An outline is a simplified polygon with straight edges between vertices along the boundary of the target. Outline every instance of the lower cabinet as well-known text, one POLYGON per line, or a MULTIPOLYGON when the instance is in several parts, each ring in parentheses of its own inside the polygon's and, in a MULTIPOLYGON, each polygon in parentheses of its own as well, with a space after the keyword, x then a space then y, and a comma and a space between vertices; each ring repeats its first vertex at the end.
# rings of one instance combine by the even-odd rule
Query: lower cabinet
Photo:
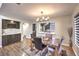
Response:
POLYGON ((2 38, 2 46, 7 46, 5 45, 13 44, 13 43, 21 41, 21 34, 15 34, 11 35, 3 35, 2 38))

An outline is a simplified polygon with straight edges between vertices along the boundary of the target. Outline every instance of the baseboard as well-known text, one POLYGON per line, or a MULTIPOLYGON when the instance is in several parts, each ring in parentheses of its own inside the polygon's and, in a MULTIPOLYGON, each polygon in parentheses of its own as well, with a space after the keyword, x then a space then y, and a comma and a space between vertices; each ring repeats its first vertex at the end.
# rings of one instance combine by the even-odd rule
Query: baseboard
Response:
POLYGON ((64 46, 69 46, 69 44, 61 44, 64 46))
POLYGON ((76 56, 78 56, 78 55, 73 47, 72 48, 76 56))

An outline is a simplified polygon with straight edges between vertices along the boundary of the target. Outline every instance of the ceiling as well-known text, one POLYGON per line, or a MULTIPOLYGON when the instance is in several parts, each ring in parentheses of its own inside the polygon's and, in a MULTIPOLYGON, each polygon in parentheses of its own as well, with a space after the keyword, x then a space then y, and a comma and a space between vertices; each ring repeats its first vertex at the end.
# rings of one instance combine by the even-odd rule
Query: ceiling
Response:
POLYGON ((52 17, 60 16, 67 15, 71 15, 73 11, 77 4, 75 3, 69 3, 71 4, 67 3, 44 3, 46 4, 42 3, 37 3, 39 4, 35 3, 37 4, 33 3, 22 3, 19 5, 18 5, 15 3, 3 3, 1 8, 0 9, 0 14, 5 15, 11 17, 13 17, 25 20, 32 20, 36 17, 41 15, 40 12, 43 11, 44 13, 44 15, 50 15, 52 17))

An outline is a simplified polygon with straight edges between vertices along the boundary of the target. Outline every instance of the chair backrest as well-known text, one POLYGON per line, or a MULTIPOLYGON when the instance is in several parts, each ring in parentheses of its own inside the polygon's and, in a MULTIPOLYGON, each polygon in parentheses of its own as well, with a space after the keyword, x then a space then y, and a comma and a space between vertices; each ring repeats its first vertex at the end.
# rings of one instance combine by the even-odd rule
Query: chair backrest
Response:
POLYGON ((42 50, 42 39, 37 37, 35 39, 34 37, 35 48, 39 50, 42 50))
POLYGON ((52 34, 45 34, 45 38, 46 37, 50 39, 52 39, 52 34))
POLYGON ((48 48, 44 48, 41 53, 41 56, 46 56, 46 55, 48 52, 48 48))
POLYGON ((58 49, 58 53, 60 53, 62 49, 61 50, 61 45, 64 39, 63 37, 62 37, 60 42, 57 48, 58 49))
POLYGON ((58 49, 60 49, 60 47, 64 39, 63 37, 62 37, 60 42, 58 46, 58 49))
POLYGON ((36 32, 35 31, 31 34, 31 38, 35 38, 36 36, 36 32))

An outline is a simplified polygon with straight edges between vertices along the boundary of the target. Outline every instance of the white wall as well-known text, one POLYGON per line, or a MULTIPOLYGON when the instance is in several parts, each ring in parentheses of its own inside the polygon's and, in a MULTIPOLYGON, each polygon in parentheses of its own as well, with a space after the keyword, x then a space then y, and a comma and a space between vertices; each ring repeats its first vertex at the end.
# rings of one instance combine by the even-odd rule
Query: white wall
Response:
POLYGON ((68 16, 63 16, 54 18, 56 24, 54 25, 56 25, 56 29, 55 30, 57 38, 60 38, 60 40, 63 35, 64 37, 63 45, 69 46, 69 41, 68 28, 71 27, 72 27, 72 22, 71 15, 66 15, 68 16))
POLYGON ((25 34, 27 38, 31 37, 32 31, 32 22, 28 23, 29 22, 25 22, 23 25, 23 37, 25 34))

